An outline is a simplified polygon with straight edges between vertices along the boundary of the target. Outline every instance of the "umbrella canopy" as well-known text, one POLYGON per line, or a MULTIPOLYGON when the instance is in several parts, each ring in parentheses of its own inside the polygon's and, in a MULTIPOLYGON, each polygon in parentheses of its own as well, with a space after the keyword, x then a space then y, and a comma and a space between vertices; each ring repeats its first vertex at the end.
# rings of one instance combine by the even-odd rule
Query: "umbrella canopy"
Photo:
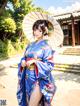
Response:
POLYGON ((62 45, 63 39, 63 32, 59 24, 54 18, 55 17, 53 17, 48 14, 43 13, 39 12, 32 12, 28 14, 24 17, 22 25, 23 31, 26 36, 30 42, 34 41, 33 31, 32 28, 34 23, 38 20, 47 20, 48 21, 50 25, 49 30, 50 36, 48 37, 48 41, 52 48, 59 46, 61 43, 62 45))

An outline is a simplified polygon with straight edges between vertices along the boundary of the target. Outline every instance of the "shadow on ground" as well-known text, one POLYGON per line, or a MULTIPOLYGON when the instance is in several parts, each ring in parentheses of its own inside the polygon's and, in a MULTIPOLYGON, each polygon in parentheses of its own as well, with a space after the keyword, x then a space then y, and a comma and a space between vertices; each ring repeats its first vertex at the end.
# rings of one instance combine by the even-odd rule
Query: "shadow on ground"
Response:
POLYGON ((8 75, 7 74, 5 71, 5 65, 4 67, 1 63, 0 66, 0 76, 8 75))
POLYGON ((68 80, 80 83, 80 73, 76 73, 78 74, 74 73, 64 72, 57 72, 57 75, 56 73, 55 75, 56 72, 53 72, 54 76, 56 80, 61 80, 70 81, 68 80))

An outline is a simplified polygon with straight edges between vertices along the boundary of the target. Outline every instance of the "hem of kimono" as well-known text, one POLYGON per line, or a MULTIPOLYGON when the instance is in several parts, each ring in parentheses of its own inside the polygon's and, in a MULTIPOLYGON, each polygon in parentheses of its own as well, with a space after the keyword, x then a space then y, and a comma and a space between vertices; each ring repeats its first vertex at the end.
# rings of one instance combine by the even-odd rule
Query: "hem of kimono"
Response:
MULTIPOLYGON (((47 99, 46 101, 50 106, 51 104, 51 103, 54 97, 56 91, 56 87, 55 85, 55 90, 49 103, 47 99)), ((43 95, 45 99, 46 99, 43 92, 42 92, 41 87, 40 89, 41 94, 42 93, 42 97, 43 95)), ((40 85, 38 86, 40 87, 40 85)), ((39 83, 38 82, 38 84, 39 84, 39 83)))
MULTIPOLYGON (((46 101, 50 106, 51 102, 52 101, 49 102, 47 101, 44 95, 44 94, 40 88, 40 92, 41 92, 43 97, 44 97, 46 101)), ((53 98, 53 97, 52 96, 52 98, 53 98)))

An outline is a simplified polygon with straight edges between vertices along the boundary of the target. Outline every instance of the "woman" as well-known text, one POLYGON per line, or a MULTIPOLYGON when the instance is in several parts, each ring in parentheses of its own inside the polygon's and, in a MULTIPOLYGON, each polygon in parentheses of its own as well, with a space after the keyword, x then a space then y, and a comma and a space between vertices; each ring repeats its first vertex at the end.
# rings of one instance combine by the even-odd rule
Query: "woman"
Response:
POLYGON ((45 20, 38 20, 34 23, 33 28, 33 35, 35 39, 35 41, 33 43, 29 44, 25 51, 24 56, 21 60, 20 64, 19 65, 18 80, 19 78, 18 84, 17 99, 18 97, 19 106, 51 106, 51 101, 56 89, 56 87, 54 83, 54 78, 52 76, 51 72, 53 69, 54 65, 53 60, 53 56, 54 52, 48 44, 47 42, 48 41, 43 38, 48 36, 48 24, 49 22, 45 20))

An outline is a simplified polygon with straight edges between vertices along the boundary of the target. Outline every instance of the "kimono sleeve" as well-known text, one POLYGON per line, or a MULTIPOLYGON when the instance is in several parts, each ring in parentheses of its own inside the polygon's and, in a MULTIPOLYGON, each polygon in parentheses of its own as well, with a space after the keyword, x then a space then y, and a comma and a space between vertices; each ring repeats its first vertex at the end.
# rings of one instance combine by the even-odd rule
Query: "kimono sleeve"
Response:
MULTIPOLYGON (((19 106, 26 106, 26 96, 25 83, 25 77, 26 71, 24 67, 24 70, 23 67, 21 65, 22 60, 25 60, 26 59, 25 54, 24 52, 24 55, 21 59, 20 63, 18 65, 18 80, 17 93, 16 93, 18 101, 19 106), (22 71, 23 69, 24 71, 22 71)), ((26 52, 29 46, 28 46, 25 51, 26 52)))
POLYGON ((47 75, 51 72, 49 71, 52 71, 54 67, 54 63, 53 59, 54 55, 53 57, 55 51, 54 51, 48 46, 44 48, 43 51, 43 56, 42 61, 37 61, 36 63, 38 70, 38 77, 44 77, 49 76, 47 75))

